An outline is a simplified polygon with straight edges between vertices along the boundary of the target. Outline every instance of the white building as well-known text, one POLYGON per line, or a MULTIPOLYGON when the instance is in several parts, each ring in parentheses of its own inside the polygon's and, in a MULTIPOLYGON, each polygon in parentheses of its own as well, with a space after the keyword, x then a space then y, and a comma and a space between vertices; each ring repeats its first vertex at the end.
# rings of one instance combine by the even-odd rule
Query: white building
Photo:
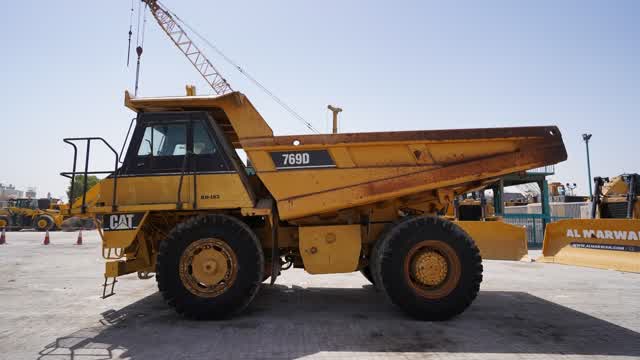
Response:
POLYGON ((2 200, 20 198, 24 197, 24 192, 20 190, 17 190, 14 185, 10 184, 6 184, 0 183, 0 200, 2 200))

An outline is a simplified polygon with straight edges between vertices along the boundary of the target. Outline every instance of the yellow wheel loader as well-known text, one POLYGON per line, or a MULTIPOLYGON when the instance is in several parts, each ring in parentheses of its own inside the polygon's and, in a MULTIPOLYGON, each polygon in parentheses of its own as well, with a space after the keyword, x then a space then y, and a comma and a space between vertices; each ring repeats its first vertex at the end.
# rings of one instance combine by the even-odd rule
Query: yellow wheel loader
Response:
POLYGON ((640 199, 640 174, 623 174, 612 179, 598 177, 594 178, 595 184, 591 207, 591 219, 574 219, 558 221, 547 225, 543 246, 543 255, 539 261, 617 270, 632 272, 640 272, 640 199))
POLYGON ((63 217, 59 211, 51 209, 51 199, 38 199, 22 198, 20 199, 10 200, 7 207, 0 210, 0 229, 4 227, 8 231, 18 231, 22 229, 32 228, 38 231, 43 231, 59 229, 63 221, 63 217))
POLYGON ((525 227, 504 223, 502 216, 496 216, 494 206, 485 200, 484 188, 478 191, 456 197, 453 202, 453 206, 449 206, 446 213, 446 218, 452 220, 473 238, 480 251, 482 259, 529 261, 526 231, 525 227))
POLYGON ((180 313, 198 319, 226 318, 240 312, 252 301, 263 281, 270 277, 273 284, 280 272, 291 267, 304 269, 311 274, 347 273, 363 270, 392 303, 417 319, 444 320, 463 312, 477 296, 482 278, 482 259, 473 239, 461 227, 442 217, 455 197, 496 181, 502 175, 562 162, 567 156, 560 132, 555 126, 506 128, 276 136, 245 95, 233 92, 218 96, 134 98, 125 93, 125 105, 137 113, 130 142, 123 156, 100 137, 64 139, 74 150, 73 170, 61 174, 67 177, 105 173, 109 175, 68 208, 69 215, 94 215, 103 241, 102 249, 106 262, 103 297, 113 295, 117 277, 136 272, 141 279, 154 275, 163 298, 180 313), (114 155, 115 169, 106 171, 89 170, 89 148, 106 145, 114 155), (77 168, 77 155, 81 146, 87 147, 84 170, 77 168), (251 168, 243 163, 235 150, 245 151, 251 168))

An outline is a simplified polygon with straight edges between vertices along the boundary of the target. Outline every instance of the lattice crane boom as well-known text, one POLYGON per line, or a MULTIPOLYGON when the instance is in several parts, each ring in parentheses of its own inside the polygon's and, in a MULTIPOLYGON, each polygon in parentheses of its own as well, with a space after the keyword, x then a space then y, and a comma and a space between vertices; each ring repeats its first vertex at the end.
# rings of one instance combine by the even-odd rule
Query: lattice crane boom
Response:
POLYGON ((158 0, 143 0, 149 7, 152 14, 162 29, 177 47, 186 57, 205 80, 211 87, 216 94, 222 95, 233 91, 229 83, 213 65, 180 25, 177 20, 158 0))

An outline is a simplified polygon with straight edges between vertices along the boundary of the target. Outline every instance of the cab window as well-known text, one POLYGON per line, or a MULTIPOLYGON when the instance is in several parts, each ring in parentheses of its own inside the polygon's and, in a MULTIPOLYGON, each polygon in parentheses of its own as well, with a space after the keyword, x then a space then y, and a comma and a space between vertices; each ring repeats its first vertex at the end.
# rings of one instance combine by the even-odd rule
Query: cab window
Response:
POLYGON ((212 136, 212 131, 205 120, 197 120, 192 122, 192 129, 193 165, 192 170, 200 172, 224 172, 230 170, 230 165, 227 158, 223 153, 218 144, 212 136))
POLYGON ((186 128, 185 124, 169 124, 165 125, 155 125, 146 127, 138 152, 138 156, 182 156, 186 154, 187 143, 186 128))
POLYGON ((184 160, 188 145, 188 122, 176 120, 172 122, 160 123, 156 122, 148 123, 139 130, 141 134, 138 137, 137 149, 132 152, 130 160, 128 163, 126 173, 131 174, 166 173, 173 173, 182 171, 184 164, 184 160))
POLYGON ((193 153, 196 155, 202 155, 215 154, 217 151, 213 141, 210 136, 202 121, 198 121, 194 123, 193 132, 193 153))

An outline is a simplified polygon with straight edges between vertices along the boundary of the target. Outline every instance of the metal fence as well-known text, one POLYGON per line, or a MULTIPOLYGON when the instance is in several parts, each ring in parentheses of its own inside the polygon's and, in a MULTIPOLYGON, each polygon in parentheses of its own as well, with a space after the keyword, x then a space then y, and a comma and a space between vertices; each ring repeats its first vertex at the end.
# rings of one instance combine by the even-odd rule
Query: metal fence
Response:
POLYGON ((541 248, 544 238, 545 224, 567 218, 569 217, 553 216, 548 216, 540 214, 512 213, 510 214, 504 214, 504 222, 514 225, 524 226, 526 228, 528 247, 531 248, 541 248))
POLYGON ((589 214, 590 202, 565 203, 561 202, 553 202, 548 205, 552 215, 548 216, 542 214, 542 208, 540 203, 535 203, 522 206, 511 206, 505 207, 504 221, 510 224, 524 226, 527 230, 527 239, 530 248, 540 248, 544 239, 545 224, 563 219, 576 218, 588 218, 589 214))

